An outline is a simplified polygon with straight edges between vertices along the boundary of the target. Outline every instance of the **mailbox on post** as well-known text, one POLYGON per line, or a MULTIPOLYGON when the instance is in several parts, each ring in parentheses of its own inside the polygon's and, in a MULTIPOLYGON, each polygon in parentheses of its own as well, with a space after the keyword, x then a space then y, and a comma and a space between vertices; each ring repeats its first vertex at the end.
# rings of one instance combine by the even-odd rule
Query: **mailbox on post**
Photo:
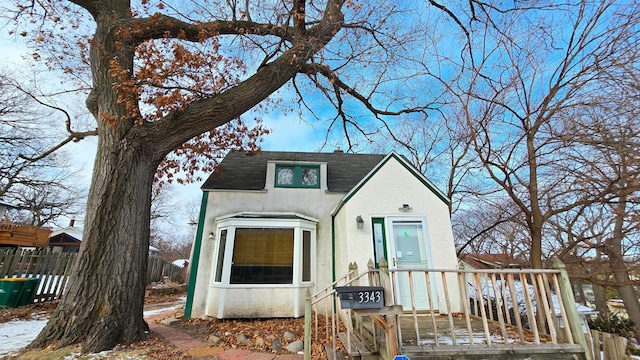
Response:
POLYGON ((341 287, 336 287, 335 289, 340 299, 342 309, 355 309, 376 308, 380 308, 384 307, 384 291, 382 287, 366 286, 345 286, 341 287))

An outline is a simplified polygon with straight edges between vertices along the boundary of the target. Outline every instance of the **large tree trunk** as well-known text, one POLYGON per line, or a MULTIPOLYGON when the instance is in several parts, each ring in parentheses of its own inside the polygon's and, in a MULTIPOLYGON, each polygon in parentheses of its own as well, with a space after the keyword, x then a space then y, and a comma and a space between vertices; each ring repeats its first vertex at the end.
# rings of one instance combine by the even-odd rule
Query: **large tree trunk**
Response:
POLYGON ((83 342, 82 352, 97 352, 112 348, 117 344, 134 342, 146 339, 145 331, 147 327, 143 319, 143 309, 146 273, 147 268, 151 191, 152 181, 156 166, 141 154, 125 144, 102 143, 96 161, 93 183, 89 196, 83 241, 70 286, 45 328, 28 347, 41 347, 54 341, 57 347, 83 342))
MULTIPOLYGON (((127 74, 132 74, 135 42, 126 35, 131 33, 132 18, 128 0, 77 0, 73 2, 90 12, 96 23, 96 31, 91 43, 91 69, 93 77, 93 88, 86 105, 97 120, 99 140, 90 193, 88 199, 83 241, 70 286, 47 325, 29 347, 36 348, 49 345, 62 346, 78 343, 83 343, 82 352, 96 352, 112 348, 121 343, 130 343, 145 339, 147 327, 143 319, 143 308, 148 252, 152 182, 158 165, 167 154, 189 139, 231 121, 263 100, 291 79, 312 56, 323 48, 338 32, 343 24, 342 1, 328 1, 325 19, 314 26, 309 36, 304 35, 280 56, 234 87, 212 97, 197 100, 153 122, 145 122, 137 110, 139 105, 135 91, 122 91, 119 97, 115 87, 128 83, 127 74)), ((137 27, 135 33, 151 41, 161 34, 168 34, 172 21, 157 23, 148 19, 147 25, 137 27)))
POLYGON ((82 243, 69 287, 48 323, 28 348, 43 347, 50 344, 60 347, 82 342, 82 352, 97 352, 112 348, 121 343, 130 343, 146 339, 147 326, 143 319, 144 290, 146 285, 152 182, 159 162, 163 156, 153 149, 144 136, 131 137, 131 132, 135 127, 127 110, 121 103, 113 87, 114 81, 109 72, 110 68, 109 61, 116 58, 124 69, 132 69, 133 55, 126 47, 118 47, 114 33, 119 19, 129 16, 129 1, 113 1, 105 4, 103 9, 94 12, 97 26, 91 51, 91 62, 93 78, 93 89, 86 103, 96 118, 99 132, 99 139, 91 186, 88 198, 82 243), (116 124, 105 120, 106 116, 117 120, 116 124))

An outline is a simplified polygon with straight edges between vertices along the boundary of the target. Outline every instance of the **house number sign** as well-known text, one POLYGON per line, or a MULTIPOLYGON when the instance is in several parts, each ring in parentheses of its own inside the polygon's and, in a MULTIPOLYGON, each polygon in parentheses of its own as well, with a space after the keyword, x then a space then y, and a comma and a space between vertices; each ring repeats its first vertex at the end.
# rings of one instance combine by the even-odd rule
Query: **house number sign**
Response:
POLYGON ((384 307, 384 291, 382 287, 368 286, 344 286, 342 287, 336 287, 335 289, 340 300, 341 306, 344 309, 380 308, 384 307))
POLYGON ((377 303, 381 302, 382 296, 382 291, 359 291, 358 294, 359 304, 366 303, 370 303, 372 302, 377 303))

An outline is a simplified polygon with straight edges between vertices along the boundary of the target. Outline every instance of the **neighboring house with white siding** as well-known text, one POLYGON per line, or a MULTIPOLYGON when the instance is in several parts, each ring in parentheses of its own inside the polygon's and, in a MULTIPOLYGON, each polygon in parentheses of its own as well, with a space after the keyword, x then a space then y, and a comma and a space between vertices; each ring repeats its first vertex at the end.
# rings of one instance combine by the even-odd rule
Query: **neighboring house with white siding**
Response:
MULTIPOLYGON (((354 262, 365 272, 369 260, 385 258, 391 268, 418 268, 457 269, 457 263, 448 207, 448 198, 405 159, 393 151, 386 155, 369 154, 278 152, 265 151, 256 153, 230 152, 202 186, 203 196, 198 226, 190 263, 191 269, 185 317, 245 318, 300 317, 304 312, 305 294, 308 288, 313 292, 329 286, 336 278, 348 272, 348 264, 354 262)), ((400 300, 407 307, 409 287, 408 279, 398 279, 400 300)), ((414 279, 417 295, 426 294, 425 278, 414 279)), ((419 303, 418 308, 424 310, 429 304, 419 303)), ((457 295, 458 289, 449 289, 450 295, 457 295)), ((444 289, 434 289, 442 298, 444 289)))

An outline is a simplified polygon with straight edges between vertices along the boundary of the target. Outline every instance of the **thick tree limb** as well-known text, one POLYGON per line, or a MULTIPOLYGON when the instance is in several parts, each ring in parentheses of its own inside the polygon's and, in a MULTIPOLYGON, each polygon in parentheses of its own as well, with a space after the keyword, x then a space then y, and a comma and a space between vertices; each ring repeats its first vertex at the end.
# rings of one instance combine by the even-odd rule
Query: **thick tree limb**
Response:
POLYGON ((189 41, 198 42, 206 38, 221 35, 258 35, 265 36, 270 35, 291 41, 293 40, 293 32, 291 28, 270 24, 258 23, 250 21, 217 21, 198 23, 189 23, 167 15, 159 15, 151 18, 136 19, 128 25, 133 26, 132 41, 134 45, 149 40, 167 38, 179 38, 189 41))

